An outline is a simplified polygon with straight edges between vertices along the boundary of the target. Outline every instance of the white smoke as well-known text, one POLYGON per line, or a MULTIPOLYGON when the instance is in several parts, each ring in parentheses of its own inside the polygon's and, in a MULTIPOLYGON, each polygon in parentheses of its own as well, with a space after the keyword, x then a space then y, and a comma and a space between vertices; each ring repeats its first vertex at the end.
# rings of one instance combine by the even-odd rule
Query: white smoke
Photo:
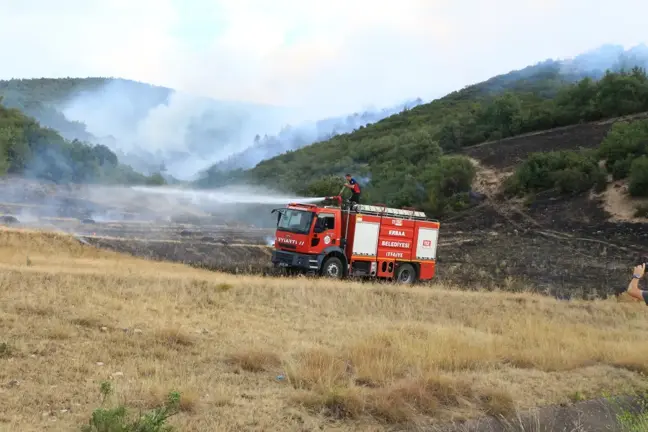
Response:
POLYGON ((254 136, 260 132, 278 130, 288 121, 292 121, 289 110, 283 108, 243 103, 215 101, 211 99, 123 80, 114 80, 97 89, 75 94, 60 107, 67 119, 84 123, 91 134, 118 154, 121 160, 142 171, 157 171, 163 165, 168 173, 179 179, 189 179, 196 173, 215 163, 243 150, 254 143, 254 136))
MULTIPOLYGON (((213 165, 219 170, 250 168, 262 160, 326 139, 336 134, 346 133, 394 114, 407 107, 411 108, 425 102, 420 99, 389 108, 329 118, 317 121, 306 120, 304 111, 257 104, 220 101, 124 80, 112 80, 94 90, 76 94, 62 105, 62 111, 68 119, 84 123, 88 132, 98 138, 98 142, 107 146, 116 152, 121 161, 146 174, 157 172, 164 168, 167 173, 182 180, 194 180, 198 173, 213 165)), ((558 62, 563 73, 598 76, 606 69, 626 65, 629 61, 643 66, 648 65, 646 45, 638 45, 626 51, 623 46, 606 45, 576 57, 558 62)), ((519 73, 534 71, 530 66, 519 73)))
MULTIPOLYGON (((146 174, 157 172, 163 167, 167 173, 181 180, 193 180, 198 173, 219 162, 226 168, 250 168, 262 160, 328 138, 334 134, 345 133, 422 103, 420 99, 390 108, 328 118, 312 120, 306 112, 281 107, 239 102, 221 101, 125 80, 111 80, 95 89, 76 93, 60 104, 60 108, 67 119, 85 124, 87 132, 96 137, 95 142, 105 145, 115 152, 121 161, 146 174)), ((64 134, 68 138, 86 138, 64 134)))

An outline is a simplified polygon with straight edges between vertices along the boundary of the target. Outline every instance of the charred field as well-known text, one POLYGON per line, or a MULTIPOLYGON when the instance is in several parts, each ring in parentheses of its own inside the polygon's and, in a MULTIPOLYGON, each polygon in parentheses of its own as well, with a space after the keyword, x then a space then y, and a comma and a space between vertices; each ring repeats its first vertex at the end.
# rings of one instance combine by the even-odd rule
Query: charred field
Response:
MULTIPOLYGON (((479 145, 465 150, 479 168, 474 188, 487 198, 472 208, 441 221, 441 226, 436 283, 445 283, 469 290, 530 290, 565 299, 607 297, 627 285, 627 275, 636 258, 648 250, 647 220, 619 216, 610 202, 613 195, 619 203, 624 200, 622 184, 612 184, 601 194, 588 193, 572 196, 537 195, 531 200, 505 200, 499 191, 502 181, 515 166, 532 152, 597 146, 613 122, 608 121, 580 125, 479 145)), ((157 213, 151 209, 160 208, 160 203, 137 200, 137 204, 107 206, 79 196, 78 191, 34 184, 14 188, 12 195, 4 194, 0 207, 3 224, 17 227, 45 229, 73 233, 82 243, 156 260, 170 260, 208 269, 237 273, 263 273, 269 269, 273 229, 237 224, 236 217, 225 218, 204 213, 185 205, 172 204, 173 212, 157 213)))
POLYGON ((580 196, 536 202, 528 208, 507 207, 504 203, 486 203, 442 225, 444 241, 440 243, 437 275, 439 280, 472 289, 501 289, 516 291, 529 289, 565 299, 574 297, 591 299, 609 296, 627 285, 628 272, 640 253, 648 249, 648 234, 643 223, 635 222, 610 222, 602 207, 602 203, 594 197, 580 196))
POLYGON ((593 148, 599 145, 615 122, 639 120, 648 117, 648 112, 589 123, 579 124, 544 131, 525 134, 495 141, 491 141, 465 148, 462 153, 480 161, 483 165, 502 170, 510 169, 527 158, 532 152, 539 152, 561 150, 575 150, 581 148, 593 148))
POLYGON ((561 196, 551 191, 525 199, 506 199, 502 192, 502 181, 512 173, 516 166, 534 152, 596 148, 616 121, 646 118, 646 113, 637 115, 591 123, 577 125, 485 143, 465 149, 464 153, 473 159, 478 171, 473 189, 483 194, 484 200, 474 207, 444 221, 442 236, 447 240, 440 244, 438 279, 463 285, 469 289, 494 287, 508 290, 529 289, 562 298, 589 298, 606 297, 622 289, 627 283, 627 276, 638 257, 648 251, 648 219, 633 217, 630 209, 633 205, 627 194, 627 186, 622 182, 612 182, 603 193, 588 192, 569 196, 561 196))

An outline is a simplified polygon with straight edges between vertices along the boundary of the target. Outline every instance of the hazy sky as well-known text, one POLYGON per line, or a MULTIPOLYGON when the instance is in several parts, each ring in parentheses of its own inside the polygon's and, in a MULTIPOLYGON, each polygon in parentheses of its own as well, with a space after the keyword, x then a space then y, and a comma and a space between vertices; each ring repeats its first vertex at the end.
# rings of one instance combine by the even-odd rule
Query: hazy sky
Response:
POLYGON ((314 111, 343 113, 369 106, 386 106, 414 97, 432 98, 497 74, 550 58, 572 56, 608 42, 629 46, 648 41, 645 19, 648 14, 648 1, 637 0, 317 0, 0 0, 0 36, 3 57, 0 78, 23 77, 116 76, 168 86, 217 98, 248 100, 304 107, 314 111))

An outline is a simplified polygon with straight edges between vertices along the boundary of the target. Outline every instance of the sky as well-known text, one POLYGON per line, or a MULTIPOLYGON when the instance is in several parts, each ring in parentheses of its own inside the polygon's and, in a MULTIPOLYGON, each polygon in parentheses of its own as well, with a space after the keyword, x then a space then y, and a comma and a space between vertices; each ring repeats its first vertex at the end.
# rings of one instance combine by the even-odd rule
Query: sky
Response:
POLYGON ((418 0, 17 0, 0 0, 0 41, 4 41, 0 79, 17 77, 114 76, 156 84, 219 99, 242 100, 316 110, 324 115, 346 113, 365 108, 390 106, 417 97, 427 100, 490 77, 547 59, 570 57, 607 43, 629 46, 648 42, 645 18, 648 14, 648 2, 637 0, 418 0))

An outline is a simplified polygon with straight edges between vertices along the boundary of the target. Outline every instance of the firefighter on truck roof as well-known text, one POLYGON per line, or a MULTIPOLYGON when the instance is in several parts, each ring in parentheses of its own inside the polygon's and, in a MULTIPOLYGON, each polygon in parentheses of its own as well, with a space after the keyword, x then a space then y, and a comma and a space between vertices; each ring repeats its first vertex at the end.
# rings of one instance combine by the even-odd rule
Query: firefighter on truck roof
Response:
POLYGON ((344 186, 348 188, 352 191, 352 195, 349 200, 350 201, 356 204, 359 204, 360 197, 361 193, 361 189, 359 184, 357 182, 348 172, 345 176, 347 182, 344 186))

